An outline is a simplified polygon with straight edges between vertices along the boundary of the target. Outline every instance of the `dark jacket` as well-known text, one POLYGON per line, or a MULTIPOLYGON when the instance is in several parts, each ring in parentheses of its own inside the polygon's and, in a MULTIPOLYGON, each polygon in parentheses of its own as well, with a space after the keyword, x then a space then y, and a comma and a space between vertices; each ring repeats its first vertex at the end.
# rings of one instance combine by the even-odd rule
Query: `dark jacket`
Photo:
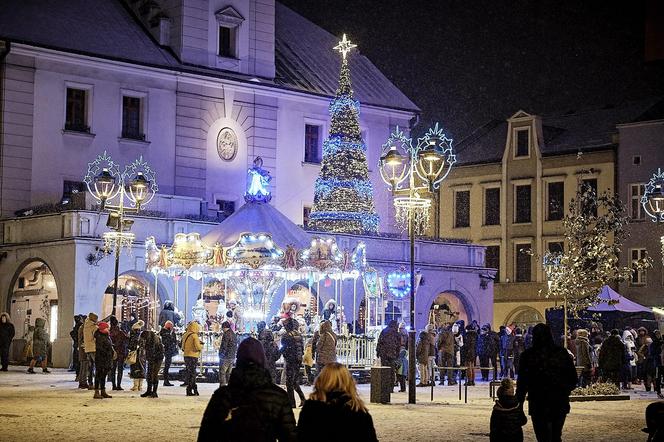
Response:
POLYGON ((523 432, 522 427, 527 423, 527 419, 522 407, 515 396, 505 396, 495 402, 490 420, 490 442, 518 442, 523 441, 523 432))
POLYGON ((15 335, 15 328, 11 322, 9 314, 4 312, 0 314, 0 318, 5 317, 7 322, 4 323, 0 322, 0 348, 9 347, 15 335))
POLYGON ((49 335, 45 329, 45 320, 42 318, 37 318, 35 321, 35 325, 33 335, 33 340, 32 344, 33 354, 34 357, 46 357, 48 349, 49 341, 49 335))
POLYGON ((99 369, 109 371, 111 368, 113 360, 113 345, 108 334, 101 333, 98 329, 93 334, 95 341, 95 366, 99 369))
POLYGON ((141 379, 145 378, 145 352, 144 348, 140 345, 141 341, 140 338, 141 330, 132 329, 129 336, 128 351, 138 350, 137 353, 136 363, 130 365, 130 377, 133 379, 141 379))
POLYGON ((177 344, 177 337, 174 331, 164 328, 162 328, 159 333, 164 349, 164 353, 165 357, 171 357, 177 355, 179 352, 177 344))
POLYGON ((464 358, 464 363, 475 363, 477 355, 477 345, 478 335, 475 330, 471 329, 472 330, 467 330, 464 339, 464 345, 462 349, 464 358))
POLYGON ((533 347, 524 351, 520 358, 516 396, 521 404, 525 401, 526 394, 528 395, 529 415, 548 416, 555 416, 569 413, 569 395, 576 386, 577 382, 576 370, 571 357, 565 349, 554 345, 552 341, 550 345, 540 347, 535 341, 533 347))
POLYGON ((489 331, 489 335, 493 340, 494 344, 493 348, 493 352, 490 356, 495 358, 499 355, 500 349, 500 334, 494 331, 489 331))
POLYGON ((431 334, 424 331, 420 333, 419 339, 416 346, 416 359, 419 364, 428 364, 428 358, 430 355, 430 347, 432 339, 431 334))
POLYGON ((505 333, 500 338, 500 355, 506 357, 513 357, 514 343, 514 339, 515 339, 514 335, 509 334, 505 333))
POLYGON ((226 359, 227 360, 234 360, 236 356, 237 350, 237 337, 234 331, 230 328, 224 330, 222 336, 218 354, 220 360, 226 359))
POLYGON ((282 346, 282 352, 286 364, 297 365, 297 366, 301 365, 304 351, 304 343, 301 335, 298 331, 294 330, 288 332, 282 336, 281 340, 282 346))
POLYGON ((144 350, 145 358, 149 363, 153 363, 162 361, 164 357, 164 349, 163 345, 159 336, 156 332, 150 330, 146 330, 141 333, 140 340, 140 345, 144 350))
POLYGON ((454 353, 454 348, 455 340, 452 331, 446 328, 439 333, 437 341, 437 348, 439 352, 444 354, 453 355, 454 353))
POLYGON ((576 366, 585 367, 583 368, 590 369, 592 366, 592 352, 587 336, 577 336, 576 343, 576 353, 577 357, 576 362, 576 366))
POLYGON ((489 358, 497 353, 495 346, 495 341, 492 335, 488 332, 485 334, 480 334, 478 338, 477 348, 477 352, 481 359, 485 357, 489 358))
POLYGON ((120 329, 119 325, 111 325, 109 335, 114 349, 118 357, 124 359, 128 353, 127 349, 128 341, 128 337, 126 333, 120 329))
POLYGON ((330 322, 324 322, 321 326, 320 330, 314 333, 312 344, 312 353, 314 353, 316 362, 321 365, 325 365, 329 363, 336 362, 336 352, 337 336, 333 331, 330 322))
POLYGON ((350 398, 342 393, 332 392, 327 394, 326 402, 314 400, 306 400, 299 416, 297 430, 298 441, 332 442, 353 440, 367 442, 378 441, 370 413, 360 411, 353 411, 347 404, 350 398))
POLYGON ((627 359, 625 347, 619 336, 615 335, 610 335, 603 343, 600 349, 599 358, 599 368, 604 372, 613 372, 621 370, 627 359))
POLYGON ((287 394, 284 390, 274 384, 267 369, 251 363, 236 366, 231 373, 228 385, 217 389, 211 397, 203 416, 198 436, 198 441, 257 441, 296 441, 297 437, 294 417, 287 394))
POLYGON ((382 330, 379 336, 376 349, 377 356, 383 359, 388 359, 393 360, 397 358, 400 350, 400 338, 396 321, 391 321, 387 328, 382 330))
POLYGON ((279 359, 280 355, 279 349, 277 345, 274 341, 274 336, 272 332, 267 329, 263 329, 259 334, 259 340, 262 344, 266 359, 268 369, 273 371, 276 367, 276 361, 279 359))
POLYGON ((179 325, 180 319, 180 315, 175 312, 174 305, 170 302, 167 301, 164 306, 163 310, 160 312, 158 321, 160 326, 164 327, 163 326, 167 321, 171 321, 175 326, 179 325))

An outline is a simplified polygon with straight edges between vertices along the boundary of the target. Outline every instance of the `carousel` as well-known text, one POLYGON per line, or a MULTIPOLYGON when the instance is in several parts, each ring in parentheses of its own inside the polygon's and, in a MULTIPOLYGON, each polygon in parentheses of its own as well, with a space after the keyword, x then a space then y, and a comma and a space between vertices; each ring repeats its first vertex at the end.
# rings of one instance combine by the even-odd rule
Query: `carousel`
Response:
POLYGON ((334 238, 313 236, 292 222, 269 203, 271 196, 269 189, 270 175, 262 166, 262 161, 259 156, 248 171, 247 190, 244 196, 246 204, 202 237, 197 233, 177 233, 171 245, 157 245, 153 237, 146 238, 146 270, 155 274, 155 288, 159 277, 172 278, 175 283, 174 304, 182 307, 177 281, 185 277, 184 311, 179 312, 183 322, 177 325, 181 331, 189 321, 196 320, 202 324, 204 348, 201 364, 217 366, 218 362, 217 350, 221 323, 227 320, 241 337, 255 335, 261 321, 276 330, 285 318, 295 318, 300 323, 302 334, 313 334, 322 320, 329 320, 340 337, 338 346, 339 360, 350 365, 371 365, 375 351, 375 340, 367 335, 367 331, 378 327, 381 320, 376 316, 380 309, 376 307, 381 299, 381 281, 377 272, 367 266, 365 244, 361 241, 351 250, 341 250, 334 238), (342 305, 351 303, 347 296, 352 296, 353 315, 346 315, 342 305), (321 298, 321 284, 328 292, 326 298, 321 298), (352 281, 352 293, 344 293, 344 287, 349 288, 352 281), (189 295, 191 285, 197 294, 189 295), (358 295, 358 284, 362 289, 358 295))

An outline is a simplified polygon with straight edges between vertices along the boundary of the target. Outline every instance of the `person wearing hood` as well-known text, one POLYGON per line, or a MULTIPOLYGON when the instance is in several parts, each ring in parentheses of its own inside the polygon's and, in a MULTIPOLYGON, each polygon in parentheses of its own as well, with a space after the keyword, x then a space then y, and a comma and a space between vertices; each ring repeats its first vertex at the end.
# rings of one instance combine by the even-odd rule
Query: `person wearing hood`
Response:
POLYGON ((315 356, 317 371, 318 374, 326 364, 336 362, 336 352, 337 336, 334 332, 332 323, 327 320, 323 320, 320 325, 320 329, 314 333, 312 343, 312 351, 315 356))
POLYGON ((382 330, 377 341, 376 351, 377 357, 381 358, 381 364, 391 368, 392 385, 395 385, 396 360, 398 356, 400 347, 400 338, 398 330, 398 324, 396 320, 391 320, 386 328, 382 330))
POLYGON ((49 335, 45 328, 46 321, 42 318, 37 318, 35 321, 35 328, 34 328, 32 344, 33 348, 33 357, 28 368, 27 373, 34 374, 34 367, 37 362, 41 363, 43 373, 50 373, 47 367, 49 339, 49 335))
POLYGON ((177 337, 174 330, 174 324, 168 319, 164 324, 159 333, 164 349, 163 387, 174 386, 170 382, 170 376, 169 371, 172 361, 172 357, 178 355, 177 337))
POLYGON ((322 319, 326 320, 331 322, 333 326, 333 330, 337 330, 337 305, 335 299, 331 299, 326 302, 325 307, 323 311, 322 319))
POLYGON ((611 382, 615 384, 620 388, 621 372, 627 359, 625 347, 620 337, 618 329, 613 329, 610 335, 603 343, 600 350, 599 359, 599 367, 603 377, 606 382, 611 382))
POLYGON ((430 345, 431 335, 426 330, 420 331, 420 335, 416 345, 416 359, 420 376, 420 382, 416 387, 422 387, 429 386, 433 382, 431 379, 431 374, 428 368, 428 364, 430 351, 430 345))
POLYGON ((236 368, 232 371, 228 385, 218 388, 213 394, 205 410, 198 435, 198 442, 229 441, 241 441, 246 440, 292 442, 297 440, 295 418, 286 392, 274 383, 269 371, 265 367, 265 356, 262 344, 251 336, 241 342, 238 348, 236 368))
POLYGON ((145 325, 143 320, 139 320, 132 325, 129 337, 128 349, 130 353, 135 351, 135 362, 130 365, 130 378, 133 379, 133 385, 130 391, 141 391, 143 379, 145 378, 145 350, 141 344, 140 338, 144 325, 145 325))
POLYGON ((646 339, 649 337, 647 329, 644 327, 639 327, 637 330, 637 336, 635 341, 635 345, 637 350, 637 378, 640 383, 645 382, 646 378, 645 367, 645 356, 642 355, 647 352, 641 349, 645 349, 646 339))
POLYGON ((275 341, 273 332, 263 324, 263 325, 258 334, 258 339, 261 343, 266 357, 266 368, 270 373, 273 380, 276 380, 277 373, 276 366, 276 362, 281 356, 278 346, 275 341))
POLYGON ((305 398, 300 386, 300 373, 304 349, 303 337, 298 330, 298 324, 296 320, 292 318, 287 318, 284 322, 284 327, 286 331, 281 340, 282 346, 282 353, 284 357, 285 365, 287 394, 292 408, 296 408, 296 403, 294 393, 297 392, 301 402, 301 407, 305 398))
POLYGON ((194 320, 187 325, 186 330, 182 338, 182 347, 185 363, 185 370, 186 396, 198 396, 199 394, 197 389, 196 378, 198 359, 200 358, 203 347, 203 342, 200 340, 199 335, 201 328, 200 324, 194 320))
POLYGON ((634 337, 628 329, 623 331, 622 339, 625 347, 626 355, 626 359, 623 368, 623 373, 622 380, 624 389, 632 389, 631 384, 635 379, 636 375, 636 367, 637 361, 636 350, 634 341, 634 337))
POLYGON ((585 387, 590 384, 592 373, 592 349, 589 342, 589 334, 587 330, 583 329, 578 329, 576 333, 576 356, 577 354, 576 366, 584 368, 579 379, 580 387, 585 387))
POLYGON ((476 330, 472 325, 468 325, 466 328, 465 344, 463 348, 464 358, 464 363, 467 367, 466 380, 468 386, 475 386, 475 364, 477 357, 477 344, 478 336, 476 330))
POLYGON ((0 371, 8 371, 10 346, 15 335, 15 329, 11 321, 10 315, 3 311, 0 315, 0 358, 1 366, 0 371))
POLYGON ((314 387, 309 399, 305 403, 299 416, 297 431, 298 440, 323 442, 330 441, 355 440, 367 442, 378 441, 372 418, 357 392, 355 381, 347 368, 340 363, 332 363, 325 366, 315 381, 314 387), (349 438, 348 429, 353 430, 349 438), (345 425, 332 424, 341 422, 345 425))
POLYGON ((146 330, 141 333, 139 345, 144 349, 145 359, 147 367, 147 373, 146 377, 147 385, 147 389, 145 393, 141 394, 141 397, 146 397, 157 398, 158 396, 157 392, 159 380, 158 377, 160 367, 164 358, 164 348, 161 340, 159 336, 155 331, 150 330, 146 330))
POLYGON ((174 326, 179 324, 181 319, 179 314, 175 311, 175 307, 172 301, 166 300, 163 308, 159 315, 158 321, 160 326, 163 327, 167 321, 170 321, 174 326))
POLYGON ((78 329, 82 326, 81 315, 74 315, 74 326, 70 332, 70 336, 72 340, 72 363, 70 371, 75 371, 76 375, 75 381, 78 381, 78 375, 80 368, 80 364, 78 354, 78 349, 79 345, 78 338, 78 329))
POLYGON ((495 354, 495 344, 493 338, 490 333, 490 329, 485 325, 480 328, 480 333, 477 344, 477 351, 479 358, 481 368, 482 366, 481 373, 482 381, 489 381, 489 368, 483 368, 490 366, 491 356, 495 354))
MULTIPOLYGON (((522 329, 518 327, 514 330, 513 352, 514 370, 515 373, 518 373, 518 369, 520 361, 520 357, 525 349, 525 340, 522 333, 522 329)), ((576 351, 574 348, 574 352, 576 351)))
POLYGON ((527 422, 527 418, 523 412, 523 408, 516 397, 513 383, 511 379, 506 378, 501 381, 501 385, 497 390, 497 399, 494 405, 490 420, 490 442, 523 442, 523 432, 522 428, 527 422))
POLYGON ((119 326, 119 322, 115 316, 110 316, 110 328, 109 335, 116 355, 112 362, 110 373, 110 375, 112 386, 112 390, 119 391, 123 390, 121 383, 123 375, 124 365, 124 361, 127 355, 128 338, 126 334, 119 326))
POLYGON ((533 343, 531 348, 524 351, 521 356, 516 394, 519 403, 523 405, 528 395, 528 410, 537 440, 542 441, 560 441, 566 416, 570 412, 569 395, 577 384, 576 368, 568 352, 563 348, 555 345, 550 327, 545 324, 539 323, 533 329, 533 343))
POLYGON ((79 382, 78 389, 88 389, 90 385, 87 380, 88 374, 88 364, 84 346, 84 324, 87 318, 87 315, 79 315, 80 319, 80 326, 78 329, 78 351, 79 369, 77 377, 79 382))
POLYGON ((224 321, 221 326, 222 330, 222 336, 218 353, 219 357, 219 381, 221 387, 225 386, 228 382, 233 365, 235 361, 237 349, 237 336, 232 329, 230 322, 224 321))
POLYGON ((500 348, 501 378, 509 377, 514 379, 514 367, 513 363, 514 361, 513 346, 515 337, 512 334, 512 328, 508 326, 504 330, 504 334, 500 338, 500 348))
POLYGON ((87 383, 90 390, 94 389, 93 375, 95 368, 95 360, 96 342, 94 337, 94 333, 97 329, 97 324, 98 318, 97 314, 90 312, 87 317, 82 327, 83 329, 83 346, 85 353, 85 358, 87 362, 86 367, 87 383))
POLYGON ((655 329, 652 333, 652 342, 649 349, 649 357, 655 370, 654 389, 657 394, 659 399, 664 399, 664 395, 662 395, 661 387, 664 375, 664 342, 662 339, 660 329, 655 329))
MULTIPOLYGON (((444 326, 438 335, 436 345, 438 352, 439 363, 437 364, 441 367, 452 367, 455 365, 454 357, 455 351, 455 338, 450 326, 444 326)), ((443 369, 441 368, 439 374, 439 385, 444 385, 445 376, 447 378, 448 386, 456 385, 457 383, 452 369, 443 369)))
POLYGON ((112 398, 108 395, 105 388, 107 377, 112 365, 114 352, 113 345, 109 336, 109 324, 105 322, 99 322, 93 336, 95 340, 95 368, 94 399, 112 398))

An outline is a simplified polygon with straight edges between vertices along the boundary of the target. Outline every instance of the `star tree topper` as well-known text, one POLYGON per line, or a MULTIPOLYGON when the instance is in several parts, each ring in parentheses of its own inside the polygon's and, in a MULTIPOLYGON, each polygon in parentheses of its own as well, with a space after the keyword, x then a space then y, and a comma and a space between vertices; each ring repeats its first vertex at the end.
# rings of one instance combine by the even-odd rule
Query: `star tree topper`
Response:
POLYGON ((356 45, 351 43, 351 41, 347 39, 346 33, 345 35, 344 33, 341 41, 340 41, 338 45, 333 48, 341 53, 344 60, 345 60, 348 52, 349 52, 354 48, 358 46, 356 45))

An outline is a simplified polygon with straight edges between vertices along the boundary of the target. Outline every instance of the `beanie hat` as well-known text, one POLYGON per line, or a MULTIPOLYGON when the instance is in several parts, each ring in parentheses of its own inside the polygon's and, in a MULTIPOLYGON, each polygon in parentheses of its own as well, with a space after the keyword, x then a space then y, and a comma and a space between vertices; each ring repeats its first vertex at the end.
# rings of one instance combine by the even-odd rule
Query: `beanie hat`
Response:
POLYGON ((169 329, 169 330, 173 328, 173 322, 169 320, 164 323, 164 328, 169 329))
POLYGON ((138 320, 137 322, 133 324, 132 329, 134 330, 138 330, 142 329, 145 324, 143 320, 138 320))
POLYGON ((98 318, 97 314, 90 312, 88 315, 88 319, 93 322, 97 322, 98 318))
POLYGON ((224 321, 223 323, 222 321, 221 328, 223 329, 227 328, 231 328, 231 323, 228 321, 224 321))
POLYGON ((108 334, 109 330, 109 324, 105 322, 99 322, 98 324, 98 328, 100 332, 100 333, 107 334, 108 334))
POLYGON ((497 395, 499 398, 506 396, 514 396, 514 386, 512 380, 509 378, 503 378, 500 386, 497 390, 497 395))
POLYGON ((248 337, 243 340, 240 344, 237 351, 237 365, 239 366, 253 363, 261 367, 266 367, 266 358, 263 346, 256 338, 248 337))
POLYGON ((116 317, 115 316, 111 316, 110 318, 110 322, 111 326, 116 326, 118 325, 118 321, 116 317))

